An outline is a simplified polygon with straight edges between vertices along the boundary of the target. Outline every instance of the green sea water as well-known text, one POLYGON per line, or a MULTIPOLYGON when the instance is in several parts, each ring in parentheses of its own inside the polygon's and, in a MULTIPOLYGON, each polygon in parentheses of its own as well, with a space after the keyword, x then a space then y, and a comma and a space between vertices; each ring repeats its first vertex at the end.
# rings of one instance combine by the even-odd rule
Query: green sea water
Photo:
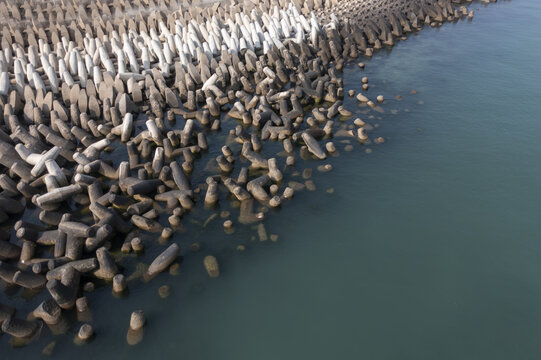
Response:
MULTIPOLYGON (((211 219, 206 227, 187 228, 174 239, 182 245, 184 258, 179 277, 163 274, 147 284, 132 287, 127 298, 117 299, 104 287, 88 295, 97 337, 82 348, 71 343, 78 327, 58 337, 45 333, 42 339, 23 348, 12 349, 7 335, 0 336, 0 359, 39 358, 41 349, 55 339, 54 359, 162 359, 226 360, 325 359, 539 359, 541 355, 541 158, 541 1, 516 0, 483 6, 474 3, 475 19, 426 29, 397 44, 391 51, 379 51, 362 71, 353 63, 344 70, 345 88, 360 91, 362 76, 369 77, 368 97, 384 94, 383 113, 367 111, 348 98, 344 105, 374 127, 369 136, 385 138, 383 145, 355 146, 350 152, 335 138, 340 155, 329 160, 334 171, 323 174, 316 171, 317 161, 302 164, 312 169, 316 191, 301 191, 280 210, 267 215, 266 232, 278 235, 278 241, 260 241, 254 229, 240 227, 234 235, 224 235, 219 219, 211 219), (133 347, 125 344, 130 312, 143 308, 148 320, 142 343, 133 347), (218 279, 209 279, 201 261, 210 252, 218 258, 223 273, 218 279), (167 283, 172 293, 166 300, 158 297, 158 288, 167 283), (202 250, 194 254, 187 249, 193 241, 200 241, 202 250), (245 245, 246 251, 236 251, 237 245, 245 245)), ((13 295, 2 293, 0 301, 14 301, 13 295)), ((204 220, 211 212, 194 214, 204 220)), ((162 247, 147 251, 158 254, 162 247)))

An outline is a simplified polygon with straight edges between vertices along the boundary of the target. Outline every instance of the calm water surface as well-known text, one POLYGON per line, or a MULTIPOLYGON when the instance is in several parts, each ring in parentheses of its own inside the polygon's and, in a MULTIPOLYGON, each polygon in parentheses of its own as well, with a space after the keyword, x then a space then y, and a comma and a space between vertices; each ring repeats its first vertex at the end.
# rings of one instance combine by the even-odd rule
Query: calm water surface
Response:
MULTIPOLYGON (((387 98, 383 113, 365 113, 350 99, 345 105, 377 128, 370 134, 386 138, 385 144, 371 146, 372 154, 357 146, 349 153, 337 138, 340 156, 331 160, 335 170, 325 175, 314 171, 315 192, 299 192, 291 203, 267 218, 266 229, 280 236, 276 242, 253 240, 254 229, 242 229, 230 236, 224 234, 217 219, 198 231, 188 229, 177 238, 185 250, 192 241, 200 241, 203 249, 195 255, 186 250, 180 277, 163 274, 146 285, 136 286, 126 299, 116 299, 106 287, 89 295, 97 338, 83 348, 71 344, 76 328, 66 335, 44 338, 28 347, 12 350, 5 335, 0 338, 0 359, 35 358, 52 339, 57 341, 53 356, 62 359, 200 359, 204 360, 347 359, 535 359, 541 358, 541 155, 540 147, 541 123, 541 1, 517 0, 480 8, 473 20, 426 30, 395 46, 390 53, 379 52, 361 73, 354 64, 345 70, 346 88, 360 89, 361 76, 369 76, 371 98, 381 93, 387 98), (134 348, 125 344, 129 313, 138 308, 144 309, 149 319, 143 342, 134 348), (218 257, 223 272, 219 279, 209 279, 200 263, 209 251, 218 257), (161 300, 156 290, 163 284, 171 285, 171 297, 161 300), (239 243, 246 246, 244 253, 234 250, 239 243)), ((314 169, 319 163, 307 164, 314 169)))

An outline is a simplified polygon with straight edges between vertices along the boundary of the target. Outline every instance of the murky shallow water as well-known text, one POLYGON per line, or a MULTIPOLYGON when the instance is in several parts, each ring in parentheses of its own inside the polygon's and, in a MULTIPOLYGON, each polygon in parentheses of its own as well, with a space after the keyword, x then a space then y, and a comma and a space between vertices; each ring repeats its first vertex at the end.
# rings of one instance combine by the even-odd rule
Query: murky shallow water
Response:
MULTIPOLYGON (((541 171, 538 136, 541 132, 539 101, 541 97, 541 37, 541 3, 533 0, 494 3, 477 11, 474 20, 423 31, 393 48, 390 54, 379 52, 362 72, 353 64, 345 72, 346 87, 359 89, 361 76, 370 77, 370 97, 381 93, 386 97, 385 113, 364 114, 351 99, 345 103, 366 121, 379 126, 370 134, 386 138, 385 144, 370 146, 373 154, 366 154, 364 146, 347 153, 337 138, 341 155, 331 160, 335 170, 327 174, 319 174, 313 161, 315 192, 301 191, 282 210, 269 215, 265 228, 279 240, 260 242, 254 229, 241 227, 234 235, 225 235, 217 218, 204 227, 200 225, 212 212, 198 209, 186 223, 186 231, 176 236, 185 254, 179 277, 163 274, 147 284, 133 284, 128 297, 117 299, 104 287, 89 295, 97 338, 82 348, 71 344, 77 327, 64 336, 46 336, 27 347, 13 350, 6 335, 0 337, 1 359, 37 358, 43 346, 56 339, 55 358, 93 358, 283 359, 369 358, 374 359, 535 359, 541 354, 541 236, 540 232, 541 194, 538 187, 541 171), (124 340, 131 311, 142 307, 149 318, 142 343, 132 348, 124 340), (222 277, 209 280, 201 261, 211 251, 221 261, 222 277), (158 296, 159 286, 171 285, 171 295, 165 300, 158 296), (203 244, 200 253, 192 253, 187 249, 194 240, 203 244), (235 249, 240 243, 247 247, 242 253, 235 249)), ((13 302, 12 293, 0 293, 0 302, 13 302)), ((158 246, 147 250, 151 255, 160 251, 158 246)), ((36 298, 26 305, 33 308, 36 298)))

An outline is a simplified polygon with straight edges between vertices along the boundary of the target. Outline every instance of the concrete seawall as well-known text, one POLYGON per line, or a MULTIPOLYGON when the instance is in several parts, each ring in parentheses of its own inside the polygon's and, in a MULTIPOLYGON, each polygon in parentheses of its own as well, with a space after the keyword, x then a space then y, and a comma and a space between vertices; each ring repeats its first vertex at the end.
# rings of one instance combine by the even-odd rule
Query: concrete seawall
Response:
MULTIPOLYGON (((341 71, 347 62, 356 61, 423 28, 474 16, 466 7, 449 0, 272 1, 210 1, 206 2, 152 1, 46 1, 0 1, 0 189, 0 280, 47 296, 28 317, 14 307, 0 304, 1 330, 27 342, 39 337, 43 323, 51 327, 72 311, 89 311, 85 294, 104 282, 115 295, 125 294, 134 278, 149 282, 163 272, 178 273, 178 255, 187 256, 176 242, 176 232, 192 209, 203 205, 221 215, 225 234, 235 232, 235 225, 256 224, 259 238, 268 238, 262 222, 268 210, 287 206, 296 191, 316 186, 291 182, 291 170, 317 160, 321 173, 333 169, 328 157, 339 155, 332 136, 344 137, 350 146, 383 143, 382 137, 372 139, 372 127, 343 105, 344 96, 356 97, 360 106, 379 112, 386 102, 382 95, 371 99, 366 93, 345 93, 341 71), (134 277, 128 276, 120 253, 135 253, 148 268, 134 277), (37 219, 22 218, 26 210, 36 211, 37 219), (152 258, 144 253, 150 247, 159 248, 152 258)), ((209 252, 202 264, 211 278, 220 276, 219 258, 209 252)), ((76 341, 83 344, 96 336, 92 324, 70 324, 80 329, 76 341)), ((129 329, 128 342, 133 345, 142 339, 143 313, 136 311, 141 326, 129 329)), ((363 90, 368 88, 368 79, 363 79, 363 90)))

